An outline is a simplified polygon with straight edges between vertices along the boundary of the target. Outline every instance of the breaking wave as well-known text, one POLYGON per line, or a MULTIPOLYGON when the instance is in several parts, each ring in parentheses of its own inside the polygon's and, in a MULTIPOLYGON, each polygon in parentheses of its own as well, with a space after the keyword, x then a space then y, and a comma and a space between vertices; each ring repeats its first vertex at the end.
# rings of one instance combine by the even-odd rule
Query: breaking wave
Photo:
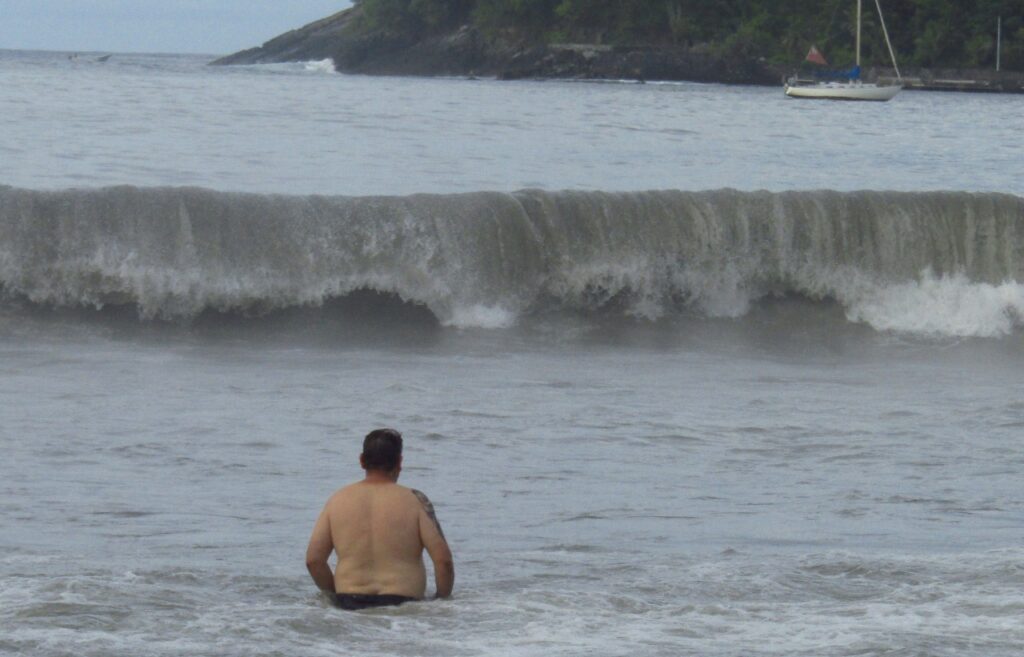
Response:
POLYGON ((393 197, 279 196, 219 192, 202 189, 121 187, 41 192, 0 186, 0 285, 5 295, 56 308, 134 304, 142 318, 189 319, 207 311, 258 313, 323 303, 364 289, 385 293, 427 307, 444 326, 498 328, 545 311, 612 312, 652 320, 682 312, 718 317, 741 317, 760 298, 791 295, 840 303, 848 319, 880 330, 944 336, 1002 336, 1024 327, 1024 199, 1005 194, 945 192, 833 192, 654 191, 629 193, 524 191, 393 197))
POLYGON ((303 63, 305 71, 316 73, 336 73, 335 61, 331 58, 327 58, 322 60, 308 61, 303 63))

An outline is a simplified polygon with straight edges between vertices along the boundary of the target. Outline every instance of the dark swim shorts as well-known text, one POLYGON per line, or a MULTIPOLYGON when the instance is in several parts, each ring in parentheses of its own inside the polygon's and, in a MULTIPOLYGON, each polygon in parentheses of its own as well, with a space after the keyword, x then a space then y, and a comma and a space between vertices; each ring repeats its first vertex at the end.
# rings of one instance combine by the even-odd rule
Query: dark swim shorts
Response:
POLYGON ((396 606, 408 602, 415 601, 415 598, 398 595, 392 595, 337 593, 330 596, 335 606, 345 610, 357 610, 376 607, 387 606, 396 606))

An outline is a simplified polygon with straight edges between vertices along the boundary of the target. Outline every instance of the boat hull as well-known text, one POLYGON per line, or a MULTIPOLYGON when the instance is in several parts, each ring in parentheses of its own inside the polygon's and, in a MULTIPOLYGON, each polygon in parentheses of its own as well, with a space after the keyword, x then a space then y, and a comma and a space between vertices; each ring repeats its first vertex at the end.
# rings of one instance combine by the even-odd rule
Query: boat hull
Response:
POLYGON ((882 86, 874 84, 854 83, 820 83, 808 85, 785 85, 785 92, 787 96, 797 98, 843 100, 858 101, 887 101, 894 97, 903 87, 899 85, 892 85, 882 86))

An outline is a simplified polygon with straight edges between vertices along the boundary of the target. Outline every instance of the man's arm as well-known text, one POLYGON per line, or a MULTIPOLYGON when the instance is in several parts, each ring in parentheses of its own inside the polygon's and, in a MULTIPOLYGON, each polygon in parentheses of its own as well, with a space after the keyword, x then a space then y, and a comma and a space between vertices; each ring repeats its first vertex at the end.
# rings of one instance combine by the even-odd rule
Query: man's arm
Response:
POLYGON ((312 578, 319 589, 329 593, 335 593, 334 576, 328 563, 328 559, 333 549, 333 545, 326 505, 315 524, 306 553, 306 566, 312 578))
POLYGON ((422 506, 420 516, 419 527, 421 540, 433 563, 435 574, 436 598, 446 598, 451 595, 454 583, 454 567, 452 554, 430 501, 423 493, 417 490, 411 490, 422 506))

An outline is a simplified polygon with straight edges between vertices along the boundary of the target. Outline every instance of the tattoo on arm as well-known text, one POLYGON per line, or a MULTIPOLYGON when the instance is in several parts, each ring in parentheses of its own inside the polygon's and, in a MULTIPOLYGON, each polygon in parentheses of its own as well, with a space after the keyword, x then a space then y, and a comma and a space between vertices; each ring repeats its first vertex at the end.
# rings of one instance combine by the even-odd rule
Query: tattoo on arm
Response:
POLYGON ((412 493, 415 495, 422 505, 429 518, 432 520, 443 540, 446 540, 440 524, 437 518, 432 504, 425 494, 412 488, 412 493))

